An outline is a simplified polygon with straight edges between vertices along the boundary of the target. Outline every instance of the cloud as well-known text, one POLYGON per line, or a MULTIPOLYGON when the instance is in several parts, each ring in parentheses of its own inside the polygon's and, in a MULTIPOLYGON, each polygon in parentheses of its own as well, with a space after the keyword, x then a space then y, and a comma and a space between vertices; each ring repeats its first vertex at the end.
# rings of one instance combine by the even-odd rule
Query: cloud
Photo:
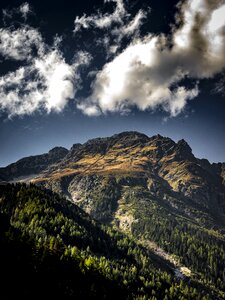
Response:
POLYGON ((40 83, 42 83, 41 93, 43 98, 41 101, 37 98, 40 102, 44 103, 44 106, 48 112, 52 111, 62 111, 66 104, 68 99, 73 99, 75 93, 75 89, 74 85, 73 80, 75 76, 75 69, 72 64, 71 66, 66 63, 62 56, 57 50, 53 50, 48 53, 42 57, 34 60, 34 70, 37 71, 38 78, 40 83))
MULTIPOLYGON (((115 49, 116 45, 125 37, 132 36, 133 37, 139 34, 139 30, 143 22, 146 18, 150 10, 144 11, 141 8, 133 18, 125 6, 123 0, 106 0, 103 2, 107 3, 114 2, 116 5, 114 10, 111 14, 107 13, 103 13, 99 11, 95 14, 88 16, 85 14, 80 17, 77 16, 74 22, 75 27, 73 32, 75 33, 92 28, 97 28, 101 30, 110 29, 110 31, 105 34, 98 40, 98 44, 102 44, 107 48, 112 41, 114 42, 114 45, 109 46, 115 49)), ((110 52, 114 54, 114 51, 110 52)))
POLYGON ((36 50, 40 56, 43 51, 44 45, 40 34, 37 30, 32 28, 28 26, 23 27, 18 29, 11 28, 13 27, 7 28, 0 28, 0 53, 3 57, 7 59, 24 60, 30 60, 33 56, 33 52, 36 50))
POLYGON ((213 94, 219 94, 223 96, 225 96, 225 78, 223 74, 223 77, 218 80, 215 85, 214 89, 212 91, 213 94))
POLYGON ((19 10, 25 20, 27 19, 28 13, 29 15, 32 11, 30 7, 29 3, 25 2, 26 3, 23 3, 19 6, 19 10))
POLYGON ((115 2, 116 3, 116 7, 113 13, 111 14, 107 13, 103 14, 100 12, 87 17, 85 13, 81 18, 77 16, 74 22, 75 27, 74 28, 74 33, 76 33, 82 30, 83 29, 87 29, 91 27, 96 27, 102 29, 111 27, 113 23, 122 23, 122 19, 127 15, 126 11, 124 7, 123 0, 105 0, 105 3, 111 2, 115 2))
POLYGON ((120 29, 116 29, 116 30, 112 33, 117 34, 117 30, 118 30, 118 33, 124 35, 122 36, 129 35, 136 33, 137 30, 138 32, 142 24, 144 19, 147 17, 147 13, 142 10, 139 10, 138 12, 131 21, 120 29))
POLYGON ((27 63, 13 72, 10 72, 0 77, 0 110, 8 113, 9 116, 31 114, 37 110, 44 110, 48 113, 52 111, 61 112, 64 108, 70 99, 74 99, 75 92, 80 88, 80 82, 79 69, 81 65, 89 64, 90 59, 90 55, 82 51, 77 54, 72 64, 67 64, 59 48, 60 44, 60 38, 56 38, 52 46, 45 44, 41 34, 35 29, 28 26, 15 30, 9 28, 0 30, 0 52, 2 56, 8 59, 24 60, 27 63), (36 52, 33 51, 36 47, 36 52))
POLYGON ((178 23, 183 24, 178 29, 174 29, 173 40, 174 45, 172 50, 172 54, 177 56, 182 67, 187 70, 190 76, 200 78, 209 78, 222 71, 225 66, 225 20, 223 16, 225 15, 225 6, 224 1, 218 0, 213 1, 205 0, 189 1, 191 0, 185 2, 180 8, 181 9, 180 13, 177 17, 178 23))
POLYGON ((82 64, 86 64, 88 61, 88 57, 83 53, 79 56, 74 64, 70 65, 66 63, 61 53, 55 49, 51 49, 46 52, 46 54, 41 57, 35 58, 29 66, 21 67, 14 72, 9 73, 4 76, 0 77, 0 109, 7 112, 9 116, 31 114, 37 110, 44 110, 48 112, 54 111, 57 112, 61 112, 67 104, 70 99, 73 99, 76 92, 79 87, 80 82, 78 69, 82 64))
POLYGON ((28 15, 33 12, 28 2, 24 2, 18 7, 8 9, 4 9, 2 10, 3 16, 3 20, 6 21, 8 19, 12 19, 14 15, 20 15, 25 20, 27 20, 28 15))
MULTIPOLYGON (((98 48, 104 46, 105 52, 103 65, 99 70, 89 68, 84 82, 82 66, 89 66, 92 56, 84 50, 76 52, 72 60, 66 60, 61 46, 62 38, 57 36, 52 45, 47 44, 38 29, 20 23, 15 27, 11 26, 0 29, 0 56, 7 60, 15 60, 22 65, 16 70, 0 77, 0 110, 8 113, 9 116, 31 114, 37 111, 44 111, 48 113, 52 111, 61 112, 70 100, 74 101, 79 109, 88 116, 94 116, 110 112, 128 113, 134 106, 142 111, 147 110, 163 109, 171 116, 175 117, 184 110, 188 102, 196 97, 199 93, 198 83, 201 79, 214 77, 225 69, 225 21, 223 17, 225 13, 225 3, 221 0, 186 0, 179 3, 177 7, 176 23, 171 27, 171 33, 167 35, 141 34, 141 26, 148 17, 149 10, 140 10, 134 15, 130 13, 123 0, 105 0, 105 4, 112 3, 114 8, 113 13, 99 11, 95 14, 76 17, 74 24, 74 33, 81 33, 85 30, 99 29, 95 32, 100 33, 101 37, 94 40, 96 48, 93 54, 94 61, 98 60, 98 48), (90 82, 90 90, 89 97, 82 99, 75 99, 78 90, 86 88, 90 82)), ((25 20, 32 9, 26 1, 18 8, 4 11, 5 17, 12 18, 13 14, 20 14, 25 20)), ((217 84, 217 91, 222 91, 222 82, 217 84)))
POLYGON ((150 34, 142 38, 137 37, 119 54, 114 59, 103 66, 102 70, 97 73, 93 87, 92 94, 77 107, 81 109, 88 115, 110 112, 121 112, 135 106, 141 110, 162 108, 173 116, 175 116, 183 111, 188 101, 195 98, 199 92, 197 85, 198 79, 211 78, 225 69, 225 20, 223 17, 225 14, 225 8, 224 1, 217 0, 213 1, 205 0, 187 0, 179 3, 178 7, 179 11, 176 17, 176 25, 173 26, 171 36, 167 36, 163 34, 156 36, 150 34), (184 79, 191 79, 196 83, 191 87, 187 87, 184 83, 184 79))

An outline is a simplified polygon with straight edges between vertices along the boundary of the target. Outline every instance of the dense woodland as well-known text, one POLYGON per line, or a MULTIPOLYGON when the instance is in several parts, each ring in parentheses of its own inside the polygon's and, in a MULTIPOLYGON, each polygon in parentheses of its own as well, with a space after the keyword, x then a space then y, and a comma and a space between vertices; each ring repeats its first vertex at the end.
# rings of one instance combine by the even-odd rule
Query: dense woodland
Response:
POLYGON ((166 251, 177 256, 180 262, 184 265, 191 268, 194 277, 211 288, 217 289, 221 291, 221 296, 225 297, 225 236, 217 230, 207 229, 207 226, 202 226, 185 217, 171 212, 163 203, 162 199, 157 199, 148 192, 139 186, 130 188, 125 198, 126 204, 131 204, 136 208, 134 217, 140 221, 132 223, 132 234, 137 237, 156 242, 161 247, 166 251))
POLYGON ((174 198, 172 193, 166 195, 166 200, 163 198, 165 194, 157 195, 148 190, 145 185, 137 180, 132 182, 132 178, 126 181, 126 185, 122 182, 120 177, 104 177, 95 190, 85 191, 85 197, 91 199, 92 207, 91 213, 93 217, 107 224, 114 223, 114 228, 118 227, 118 219, 113 219, 115 206, 117 211, 118 199, 120 199, 120 205, 124 214, 132 216, 133 220, 127 233, 138 241, 153 241, 165 251, 174 256, 181 265, 188 267, 191 271, 191 278, 196 280, 200 283, 219 294, 221 298, 225 298, 225 241, 224 230, 212 225, 211 215, 192 203, 185 203, 185 198, 174 198))
MULTIPOLYGON (((32 185, 17 184, 0 186, 0 262, 2 275, 0 294, 1 299, 14 299, 12 298, 33 299, 43 297, 70 299, 116 299, 184 299, 220 299, 217 293, 192 280, 181 281, 176 279, 170 266, 161 260, 154 257, 153 253, 137 244, 134 239, 128 237, 106 225, 102 225, 91 218, 75 205, 53 193, 32 185)), ((200 234, 198 241, 194 240, 194 247, 202 256, 202 260, 213 257, 209 263, 220 279, 224 275, 214 259, 217 255, 221 255, 213 240, 204 242, 206 237, 200 234)), ((173 246, 176 250, 170 249, 176 252, 185 251, 185 244, 190 242, 191 230, 189 235, 184 233, 178 240, 174 231, 175 242, 173 246), (182 240, 184 245, 180 245, 182 240)), ((152 219, 150 234, 159 234, 158 242, 163 244, 164 235, 168 232, 162 233, 162 226, 152 219)), ((195 256, 191 264, 196 265, 196 270, 200 268, 201 260, 195 263, 195 256)), ((194 227, 192 238, 196 238, 194 227)), ((223 284, 218 280, 217 285, 223 284)), ((164 226, 171 226, 167 222, 164 226)), ((192 252, 188 256, 188 263, 192 252)))

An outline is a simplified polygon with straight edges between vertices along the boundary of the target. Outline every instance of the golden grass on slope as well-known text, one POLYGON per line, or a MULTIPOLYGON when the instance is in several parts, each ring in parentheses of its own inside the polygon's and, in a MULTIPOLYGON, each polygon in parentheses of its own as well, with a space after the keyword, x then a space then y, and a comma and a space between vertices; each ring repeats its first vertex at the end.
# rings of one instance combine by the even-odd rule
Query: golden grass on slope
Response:
POLYGON ((96 163, 99 159, 101 159, 102 156, 99 154, 93 156, 89 155, 85 156, 78 161, 77 160, 76 164, 83 165, 88 165, 96 163))
POLYGON ((57 172, 55 172, 51 175, 51 179, 52 177, 53 179, 56 178, 68 176, 74 174, 79 173, 79 169, 75 170, 74 169, 70 169, 66 168, 66 169, 61 170, 57 172))
POLYGON ((42 176, 33 179, 31 182, 36 183, 41 183, 39 182, 47 181, 51 179, 57 179, 63 177, 68 176, 79 173, 79 170, 70 169, 66 168, 67 169, 64 169, 56 171, 48 176, 40 177, 42 176))
POLYGON ((159 149, 155 146, 147 145, 148 146, 144 146, 141 150, 142 152, 153 151, 159 149))
MULTIPOLYGON (((178 162, 174 161, 176 162, 172 162, 161 170, 159 173, 170 185, 174 190, 177 190, 180 184, 184 184, 198 178, 198 176, 192 174, 188 169, 189 163, 187 162, 178 162), (166 172, 166 175, 163 174, 166 172)), ((192 186, 193 187, 194 187, 193 183, 192 186)))
POLYGON ((81 173, 85 174, 105 172, 109 173, 112 172, 144 172, 143 168, 149 160, 148 156, 144 154, 149 151, 154 151, 157 147, 149 145, 143 147, 136 145, 129 147, 124 148, 123 145, 117 144, 112 147, 105 155, 98 154, 90 155, 92 154, 87 154, 77 161, 69 163, 66 167, 55 171, 49 175, 42 175, 45 177, 36 178, 34 182, 39 182, 51 179, 55 180, 61 177, 69 176, 75 174, 81 173))

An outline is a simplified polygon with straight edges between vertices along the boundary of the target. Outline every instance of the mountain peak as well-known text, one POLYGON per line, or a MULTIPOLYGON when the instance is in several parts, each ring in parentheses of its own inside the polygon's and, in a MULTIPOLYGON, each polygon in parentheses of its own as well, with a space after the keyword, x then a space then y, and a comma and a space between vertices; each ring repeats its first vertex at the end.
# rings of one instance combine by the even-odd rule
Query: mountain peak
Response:
POLYGON ((194 157, 193 152, 192 154, 192 150, 188 143, 183 139, 182 139, 178 141, 176 147, 176 156, 181 159, 191 159, 191 161, 194 157))
POLYGON ((165 138, 159 134, 157 134, 153 136, 152 135, 152 139, 160 139, 165 138))
POLYGON ((69 150, 63 147, 58 146, 56 147, 55 147, 50 150, 49 150, 48 154, 51 155, 64 155, 64 154, 66 155, 69 151, 69 150))
POLYGON ((146 135, 137 131, 126 131, 116 134, 113 135, 112 138, 120 138, 118 139, 126 137, 130 138, 128 137, 133 138, 146 138, 144 139, 148 138, 146 139, 150 138, 146 135))
POLYGON ((189 151, 187 152, 192 152, 192 150, 188 143, 183 139, 182 139, 178 141, 177 144, 178 147, 183 149, 184 150, 189 151))

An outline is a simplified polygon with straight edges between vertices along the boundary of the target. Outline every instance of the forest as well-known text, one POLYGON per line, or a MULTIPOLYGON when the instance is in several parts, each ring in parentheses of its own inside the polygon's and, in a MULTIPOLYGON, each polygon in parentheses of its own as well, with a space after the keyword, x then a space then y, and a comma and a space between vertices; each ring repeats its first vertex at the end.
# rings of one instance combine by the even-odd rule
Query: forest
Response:
POLYGON ((2 274, 0 295, 2 299, 13 299, 14 297, 26 299, 45 297, 61 297, 65 299, 118 299, 200 299, 219 299, 220 295, 194 280, 180 280, 175 277, 172 269, 165 261, 156 259, 152 252, 138 244, 136 240, 94 220, 74 204, 52 192, 32 185, 19 184, 11 185, 0 185, 0 261, 2 274))

